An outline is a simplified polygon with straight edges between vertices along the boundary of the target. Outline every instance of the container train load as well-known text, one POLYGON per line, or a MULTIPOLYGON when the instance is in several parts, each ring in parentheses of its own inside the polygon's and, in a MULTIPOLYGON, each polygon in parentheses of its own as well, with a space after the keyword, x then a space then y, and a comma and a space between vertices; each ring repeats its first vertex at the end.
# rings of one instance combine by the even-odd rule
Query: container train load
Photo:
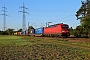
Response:
POLYGON ((68 24, 67 24, 59 23, 61 24, 57 24, 51 25, 47 27, 39 28, 35 29, 34 36, 41 36, 54 37, 69 37, 70 35, 69 27, 68 24))

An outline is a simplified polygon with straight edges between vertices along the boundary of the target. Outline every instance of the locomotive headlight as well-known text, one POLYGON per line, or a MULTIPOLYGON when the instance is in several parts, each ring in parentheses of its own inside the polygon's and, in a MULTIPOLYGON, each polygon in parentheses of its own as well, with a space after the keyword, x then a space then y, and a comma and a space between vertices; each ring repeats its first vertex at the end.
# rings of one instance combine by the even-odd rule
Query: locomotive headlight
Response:
POLYGON ((66 31, 61 31, 61 33, 64 32, 66 31))
POLYGON ((64 32, 66 31, 61 31, 64 32))

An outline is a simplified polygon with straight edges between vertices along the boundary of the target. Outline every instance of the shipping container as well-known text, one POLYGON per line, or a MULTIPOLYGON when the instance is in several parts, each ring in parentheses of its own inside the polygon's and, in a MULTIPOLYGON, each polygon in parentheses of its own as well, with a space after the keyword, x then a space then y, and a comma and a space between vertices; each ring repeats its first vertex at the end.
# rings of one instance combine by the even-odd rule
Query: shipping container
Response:
POLYGON ((20 34, 23 32, 17 32, 17 36, 18 34, 19 36, 23 34, 20 34))
POLYGON ((26 31, 22 31, 22 35, 26 35, 26 31))
POLYGON ((26 31, 26 35, 29 35, 29 31, 27 29, 26 31))
POLYGON ((44 28, 38 28, 36 29, 35 30, 35 34, 43 34, 44 28))
POLYGON ((36 29, 35 30, 35 36, 43 36, 44 28, 38 28, 36 29))
POLYGON ((26 35, 30 35, 35 34, 34 29, 29 29, 31 30, 26 30, 26 35))
POLYGON ((29 32, 30 37, 31 36, 35 36, 35 29, 30 29, 29 32))
POLYGON ((15 32, 14 35, 17 35, 17 32, 15 32))
POLYGON ((35 34, 35 29, 30 29, 29 32, 29 34, 35 34))

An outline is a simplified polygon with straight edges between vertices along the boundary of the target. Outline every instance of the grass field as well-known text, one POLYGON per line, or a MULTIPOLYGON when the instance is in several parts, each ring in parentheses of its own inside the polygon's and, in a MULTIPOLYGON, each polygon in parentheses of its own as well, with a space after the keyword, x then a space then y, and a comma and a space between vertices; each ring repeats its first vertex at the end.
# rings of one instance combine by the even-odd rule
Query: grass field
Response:
POLYGON ((41 60, 90 60, 90 41, 88 42, 81 42, 83 41, 77 42, 71 42, 67 39, 59 38, 51 38, 41 37, 37 37, 21 36, 0 36, 0 60, 38 60, 36 59, 41 60))

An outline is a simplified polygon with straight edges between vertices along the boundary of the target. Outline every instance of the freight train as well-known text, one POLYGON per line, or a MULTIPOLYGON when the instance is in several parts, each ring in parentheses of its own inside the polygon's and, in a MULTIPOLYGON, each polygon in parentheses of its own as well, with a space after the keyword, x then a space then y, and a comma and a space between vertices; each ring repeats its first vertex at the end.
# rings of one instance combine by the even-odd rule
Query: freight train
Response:
POLYGON ((47 27, 33 29, 29 31, 27 29, 26 34, 24 32, 24 35, 32 35, 37 36, 41 36, 45 37, 43 36, 50 37, 69 37, 70 36, 69 25, 67 24, 60 23, 58 24, 51 25, 47 27), (27 33, 27 31, 28 31, 28 32, 27 33))
POLYGON ((39 28, 35 29, 35 36, 39 35, 43 36, 52 37, 56 36, 59 37, 66 37, 70 36, 69 26, 67 24, 59 23, 61 24, 56 24, 48 26, 49 27, 39 28))

